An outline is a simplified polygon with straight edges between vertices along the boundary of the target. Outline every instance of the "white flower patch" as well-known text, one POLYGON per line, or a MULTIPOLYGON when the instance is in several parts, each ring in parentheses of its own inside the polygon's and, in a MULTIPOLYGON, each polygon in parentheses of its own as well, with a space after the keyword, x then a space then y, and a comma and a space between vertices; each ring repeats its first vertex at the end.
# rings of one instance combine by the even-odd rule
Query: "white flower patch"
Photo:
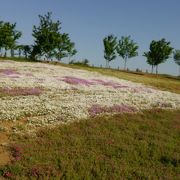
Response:
POLYGON ((144 109, 159 108, 180 108, 180 95, 178 94, 157 90, 142 84, 103 75, 96 72, 92 72, 53 65, 41 63, 18 62, 8 61, 0 61, 0 121, 9 120, 16 120, 24 117, 28 117, 29 125, 32 126, 39 126, 58 123, 59 122, 66 122, 89 117, 90 115, 88 110, 94 105, 99 105, 103 107, 114 107, 114 111, 123 109, 123 104, 125 108, 130 107, 140 111, 144 109), (29 94, 24 95, 18 94, 9 94, 3 91, 8 88, 13 89, 39 88, 42 92, 37 95, 29 94))

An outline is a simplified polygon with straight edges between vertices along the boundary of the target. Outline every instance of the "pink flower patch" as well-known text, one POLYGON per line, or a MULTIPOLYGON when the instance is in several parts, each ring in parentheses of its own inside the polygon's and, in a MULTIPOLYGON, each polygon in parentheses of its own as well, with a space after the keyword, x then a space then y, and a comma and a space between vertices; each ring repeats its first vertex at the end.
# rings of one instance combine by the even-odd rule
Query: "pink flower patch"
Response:
POLYGON ((65 78, 64 76, 62 80, 67 83, 69 84, 78 85, 84 85, 88 86, 93 85, 93 82, 83 79, 70 76, 65 76, 65 78))
POLYGON ((31 73, 26 73, 24 74, 28 77, 33 77, 33 74, 31 73))
POLYGON ((93 79, 94 82, 96 82, 96 84, 100 84, 100 85, 112 87, 116 89, 117 88, 128 88, 128 86, 122 85, 118 83, 111 81, 106 81, 97 79, 93 79))
POLYGON ((88 110, 90 116, 93 117, 94 117, 100 114, 105 113, 132 113, 137 111, 137 109, 133 107, 126 105, 114 105, 110 107, 105 106, 101 106, 97 104, 95 104, 91 106, 88 110))
POLYGON ((43 91, 39 88, 11 88, 8 87, 0 89, 0 92, 6 95, 15 96, 19 96, 24 95, 22 96, 35 95, 40 95, 42 92, 43 91))
POLYGON ((3 176, 6 178, 12 178, 13 174, 12 173, 8 171, 9 172, 5 172, 3 176))
POLYGON ((11 148, 12 154, 12 155, 15 161, 20 161, 22 157, 22 148, 19 146, 15 145, 11 148))
POLYGON ((0 73, 1 73, 8 76, 13 75, 19 75, 20 73, 13 69, 0 69, 0 73))

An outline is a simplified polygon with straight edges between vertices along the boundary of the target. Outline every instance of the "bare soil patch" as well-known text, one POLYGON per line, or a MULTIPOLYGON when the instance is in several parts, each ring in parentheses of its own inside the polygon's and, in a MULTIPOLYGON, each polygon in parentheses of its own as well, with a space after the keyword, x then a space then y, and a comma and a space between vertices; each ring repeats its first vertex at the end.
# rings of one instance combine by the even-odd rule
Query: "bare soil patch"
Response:
POLYGON ((0 166, 2 166, 8 164, 10 161, 10 156, 7 150, 9 141, 9 138, 7 134, 5 133, 0 133, 0 166))

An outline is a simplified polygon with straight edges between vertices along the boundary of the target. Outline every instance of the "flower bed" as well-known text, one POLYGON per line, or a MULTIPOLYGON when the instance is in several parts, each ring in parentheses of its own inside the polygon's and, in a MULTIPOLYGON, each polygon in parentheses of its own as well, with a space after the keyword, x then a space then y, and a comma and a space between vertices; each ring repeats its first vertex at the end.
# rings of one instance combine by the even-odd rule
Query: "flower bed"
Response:
POLYGON ((97 73, 57 66, 48 64, 38 63, 17 62, 3 61, 0 64, 0 121, 9 120, 15 120, 28 117, 29 126, 33 127, 37 126, 41 126, 79 119, 86 118, 90 116, 95 116, 104 113, 122 113, 126 112, 130 113, 143 110, 143 109, 160 108, 176 109, 180 108, 180 95, 178 94, 162 91, 136 83, 112 77, 102 75, 97 73))

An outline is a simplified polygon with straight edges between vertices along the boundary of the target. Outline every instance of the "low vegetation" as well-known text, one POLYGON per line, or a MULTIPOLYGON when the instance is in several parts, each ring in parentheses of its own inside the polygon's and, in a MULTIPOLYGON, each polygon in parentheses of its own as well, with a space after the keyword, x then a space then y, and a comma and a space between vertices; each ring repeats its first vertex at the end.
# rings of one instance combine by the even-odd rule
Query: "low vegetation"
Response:
POLYGON ((139 72, 130 72, 84 66, 77 64, 63 66, 92 71, 79 71, 79 70, 56 66, 51 64, 40 63, 7 61, 3 60, 0 71, 1 77, 0 99, 1 97, 1 117, 2 122, 1 133, 5 134, 6 132, 10 134, 10 143, 6 148, 10 155, 10 163, 0 167, 0 178, 15 179, 162 179, 179 179, 180 163, 180 127, 179 94, 161 91, 148 87, 127 81, 121 80, 124 79, 139 82, 161 89, 170 91, 180 93, 179 85, 180 81, 172 77, 167 77, 158 75, 146 74, 139 72), (7 130, 5 119, 12 123, 16 119, 19 124, 13 125, 7 130), (102 74, 92 73, 92 72, 98 72, 102 74), (61 121, 61 125, 57 124, 61 121), (145 108, 150 110, 143 110, 145 108))
POLYGON ((35 137, 27 136, 11 136, 14 143, 9 147, 12 154, 12 163, 6 166, 1 168, 0 172, 1 176, 18 179, 179 179, 180 177, 180 123, 179 119, 180 115, 180 111, 165 111, 158 109, 155 109, 137 114, 122 114, 111 116, 101 116, 70 124, 60 126, 54 129, 47 129, 39 131, 35 137))
POLYGON ((149 86, 152 86, 165 91, 169 91, 173 92, 178 93, 180 94, 180 78, 178 77, 173 76, 169 75, 156 75, 149 73, 138 72, 130 71, 126 71, 114 69, 105 68, 91 67, 83 67, 76 65, 72 65, 60 64, 63 66, 80 69, 84 69, 90 71, 98 72, 104 75, 112 76, 115 77, 139 83, 142 83, 149 86))
POLYGON ((158 41, 152 40, 148 52, 144 52, 147 62, 152 68, 151 74, 147 72, 145 73, 138 69, 134 72, 127 69, 127 63, 128 59, 138 56, 139 45, 129 36, 121 36, 121 40, 112 34, 107 36, 103 39, 104 49, 104 58, 106 62, 106 68, 91 67, 89 60, 85 59, 78 61, 70 59, 77 53, 74 42, 72 42, 68 33, 62 32, 61 21, 52 19, 52 12, 39 16, 39 24, 32 27, 33 44, 18 44, 19 40, 22 36, 22 32, 16 29, 16 23, 0 21, 0 138, 0 179, 65 179, 70 180, 89 179, 114 179, 180 179, 180 77, 175 77, 168 75, 158 75, 158 66, 168 60, 173 53, 174 62, 180 67, 180 50, 172 48, 171 43, 164 38, 158 41), (109 63, 119 57, 124 60, 124 70, 110 69, 109 63), (69 59, 69 65, 60 63, 63 58, 69 59), (156 67, 156 75, 152 73, 156 67))

